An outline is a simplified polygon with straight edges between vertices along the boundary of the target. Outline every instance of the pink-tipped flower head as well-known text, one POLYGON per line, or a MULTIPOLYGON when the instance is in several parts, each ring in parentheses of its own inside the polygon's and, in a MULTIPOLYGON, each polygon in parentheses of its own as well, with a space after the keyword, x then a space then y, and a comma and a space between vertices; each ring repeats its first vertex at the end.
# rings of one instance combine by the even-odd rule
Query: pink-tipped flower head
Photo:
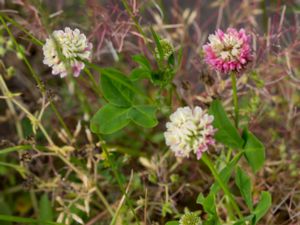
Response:
POLYGON ((60 75, 60 77, 65 77, 69 72, 73 74, 76 78, 80 73, 84 66, 83 60, 89 60, 91 56, 92 44, 88 42, 86 36, 77 29, 73 30, 67 27, 63 30, 58 30, 54 31, 52 35, 47 39, 45 44, 43 47, 44 58, 43 63, 47 65, 52 68, 52 75, 60 75))
POLYGON ((252 41, 249 35, 247 35, 244 29, 237 30, 233 28, 228 28, 226 33, 219 29, 215 34, 208 35, 209 43, 203 46, 204 51, 205 55, 205 59, 206 63, 210 65, 213 69, 222 73, 228 73, 234 71, 238 72, 243 69, 252 58, 250 42, 252 41))
POLYGON ((202 154, 208 150, 209 145, 214 145, 215 143, 213 136, 214 136, 215 130, 212 124, 214 117, 206 113, 202 108, 198 106, 192 109, 189 107, 178 108, 170 117, 170 122, 166 123, 167 130, 164 134, 166 141, 166 143, 175 154, 178 157, 189 157, 192 152, 197 156, 197 160, 201 158, 202 154))

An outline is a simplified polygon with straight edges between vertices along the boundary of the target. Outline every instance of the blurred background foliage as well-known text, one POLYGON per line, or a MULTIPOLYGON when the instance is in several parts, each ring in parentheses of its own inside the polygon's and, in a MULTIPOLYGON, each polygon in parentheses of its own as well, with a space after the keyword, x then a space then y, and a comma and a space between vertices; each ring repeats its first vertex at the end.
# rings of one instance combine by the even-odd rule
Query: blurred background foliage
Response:
MULTIPOLYGON (((299 137, 300 131, 300 0, 213 0, 130 0, 129 4, 135 17, 149 38, 151 38, 150 25, 163 37, 171 40, 176 49, 183 48, 183 60, 174 80, 174 84, 180 97, 185 104, 207 106, 214 98, 221 96, 225 104, 231 101, 230 79, 211 72, 203 62, 202 47, 210 33, 214 32, 216 28, 242 27, 252 34, 255 58, 247 72, 237 80, 243 124, 250 124, 252 130, 265 145, 267 154, 265 168, 255 176, 255 191, 267 190, 272 193, 273 205, 261 224, 300 224, 300 141, 299 137)), ((4 27, 0 25, 0 71, 9 90, 14 93, 22 93, 17 98, 32 113, 38 112, 43 106, 43 100, 54 102, 64 121, 74 136, 74 140, 69 140, 56 115, 50 107, 45 108, 42 123, 58 146, 73 146, 71 157, 74 164, 81 168, 88 167, 89 160, 96 160, 97 184, 114 209, 122 195, 112 169, 118 171, 121 184, 129 187, 130 200, 136 210, 138 218, 146 224, 163 224, 171 218, 178 216, 186 210, 195 211, 202 209, 196 203, 196 198, 200 192, 206 193, 212 181, 207 169, 192 159, 177 160, 166 148, 163 137, 168 109, 163 108, 166 93, 161 93, 162 108, 158 116, 160 124, 152 129, 145 129, 132 125, 121 131, 104 137, 114 163, 112 168, 96 140, 89 132, 89 119, 105 101, 91 90, 89 81, 84 73, 76 80, 70 77, 60 79, 51 75, 51 70, 41 63, 43 58, 41 47, 35 44, 21 28, 8 24, 21 48, 17 49, 4 27), (46 88, 46 94, 42 95, 40 89, 22 60, 23 55, 19 51, 24 53, 46 88)), ((142 53, 155 62, 137 30, 132 19, 119 0, 43 0, 0 0, 1 13, 10 17, 39 40, 44 41, 52 31, 66 27, 79 28, 93 44, 93 62, 101 66, 116 67, 128 74, 137 65, 132 59, 133 55, 142 53)), ((57 197, 64 198, 67 194, 71 200, 77 193, 72 184, 79 184, 74 175, 67 176, 71 184, 60 177, 70 172, 62 162, 50 156, 44 155, 29 147, 26 151, 0 154, 0 214, 28 217, 37 217, 39 209, 49 214, 44 217, 56 219, 59 214, 59 201, 54 201, 57 197)), ((34 132, 31 122, 22 111, 15 109, 15 113, 9 108, 5 99, 0 100, 0 131, 1 149, 22 145, 35 146, 46 145, 46 139, 40 131, 34 132), (20 124, 21 130, 17 134, 16 127, 17 120, 20 124)), ((109 215, 99 199, 92 198, 90 203, 91 211, 89 216, 76 209, 69 209, 89 224, 109 224, 109 215)), ((132 224, 134 216, 124 203, 120 211, 120 224, 132 224)), ((149 83, 145 82, 142 87, 151 93, 155 91, 149 83)), ((174 100, 174 109, 182 103, 174 100)), ((222 155, 221 146, 216 149, 216 153, 222 155)), ((94 73, 96 81, 99 75, 94 73)), ((0 222, 4 225, 13 223, 0 222)))

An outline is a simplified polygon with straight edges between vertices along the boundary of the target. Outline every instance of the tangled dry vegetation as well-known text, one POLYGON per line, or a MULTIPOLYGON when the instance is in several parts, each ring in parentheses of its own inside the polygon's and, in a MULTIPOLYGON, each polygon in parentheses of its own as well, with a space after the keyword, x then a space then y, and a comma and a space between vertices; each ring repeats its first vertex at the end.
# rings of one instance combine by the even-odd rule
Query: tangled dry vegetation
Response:
MULTIPOLYGON (((205 217, 196 201, 198 193, 207 193, 213 181, 206 167, 194 159, 177 159, 166 147, 163 135, 169 109, 162 107, 158 115, 159 124, 155 128, 145 129, 132 125, 112 135, 107 135, 100 139, 91 132, 89 122, 91 117, 104 102, 97 90, 97 85, 86 77, 91 76, 98 83, 99 73, 81 74, 79 78, 68 76, 64 79, 52 76, 49 68, 42 64, 43 55, 41 45, 52 31, 66 26, 79 28, 93 44, 92 62, 104 67, 111 66, 128 73, 136 66, 131 56, 142 53, 154 61, 144 41, 144 34, 151 40, 150 26, 162 37, 171 40, 177 51, 182 46, 182 62, 173 82, 178 96, 173 98, 173 111, 182 104, 206 106, 215 98, 221 97, 227 110, 232 111, 230 78, 211 71, 203 61, 202 47, 208 37, 216 28, 243 27, 251 34, 255 57, 244 74, 238 78, 237 85, 240 102, 241 126, 249 123, 252 132, 266 145, 266 161, 263 169, 251 177, 254 183, 254 203, 259 200, 258 192, 268 190, 272 196, 272 206, 260 224, 300 225, 300 138, 300 2, 296 0, 279 1, 246 0, 240 1, 232 0, 214 1, 206 0, 168 1, 128 0, 129 11, 125 9, 121 1, 80 0, 66 1, 5 0, 1 1, 0 72, 1 76, 0 127, 1 146, 0 155, 0 214, 12 215, 29 218, 50 218, 39 211, 51 204, 50 217, 63 223, 110 224, 112 212, 118 212, 116 224, 135 224, 136 218, 142 224, 164 224, 169 220, 177 218, 186 211, 200 211, 200 216, 205 217), (140 24, 144 33, 138 30, 140 24)), ((163 102, 168 93, 164 90, 155 98, 163 102)), ((150 93, 156 90, 146 81, 143 86, 150 93)), ((215 155, 222 155, 221 146, 217 146, 213 151, 215 155)), ((225 218, 227 209, 220 207, 219 214, 225 218)), ((237 192, 233 178, 228 184, 237 192)))

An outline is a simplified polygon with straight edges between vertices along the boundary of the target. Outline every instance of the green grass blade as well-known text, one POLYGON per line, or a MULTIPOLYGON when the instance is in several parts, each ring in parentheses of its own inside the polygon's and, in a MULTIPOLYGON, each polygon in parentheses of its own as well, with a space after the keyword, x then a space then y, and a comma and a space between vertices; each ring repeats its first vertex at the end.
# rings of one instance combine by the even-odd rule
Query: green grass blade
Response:
POLYGON ((48 225, 64 225, 66 224, 59 223, 48 221, 40 221, 35 219, 20 217, 4 215, 0 215, 0 221, 5 221, 21 223, 32 224, 38 224, 39 222, 43 222, 43 224, 48 225))

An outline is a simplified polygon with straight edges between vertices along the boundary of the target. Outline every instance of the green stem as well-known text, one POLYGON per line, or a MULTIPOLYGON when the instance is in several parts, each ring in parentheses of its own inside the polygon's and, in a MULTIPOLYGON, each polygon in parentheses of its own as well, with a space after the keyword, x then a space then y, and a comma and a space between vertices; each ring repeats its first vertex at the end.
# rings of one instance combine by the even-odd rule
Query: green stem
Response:
POLYGON ((37 199, 35 192, 32 190, 30 190, 30 197, 34 211, 36 216, 40 215, 39 214, 39 210, 40 212, 37 199))
MULTIPOLYGON (((115 225, 118 219, 120 212, 125 201, 126 197, 124 194, 121 199, 115 212, 115 214, 111 221, 109 225, 115 225)), ((125 191, 125 193, 129 193, 127 192, 129 191, 133 176, 133 173, 131 173, 130 179, 128 183, 127 187, 125 191)), ((120 223, 122 223, 121 221, 120 223)))
POLYGON ((72 81, 74 84, 77 91, 76 90, 76 95, 81 104, 80 104, 82 108, 83 112, 89 115, 90 115, 92 111, 91 106, 92 105, 88 102, 87 95, 84 93, 83 92, 78 84, 75 79, 74 80, 72 76, 72 81))
POLYGON ((207 166, 210 170, 215 179, 220 186, 223 190, 225 194, 228 198, 232 206, 238 215, 240 219, 243 218, 242 214, 237 204, 227 186, 222 180, 219 175, 217 171, 214 167, 210 159, 207 155, 208 154, 203 154, 201 159, 207 166))
POLYGON ((134 209, 132 205, 132 204, 128 198, 128 196, 125 189, 124 188, 120 177, 118 172, 115 167, 115 163, 113 162, 112 161, 108 151, 106 145, 100 136, 98 136, 101 141, 102 141, 101 146, 104 152, 111 167, 115 177, 118 183, 120 189, 125 198, 125 200, 128 206, 132 212, 138 225, 140 225, 138 218, 134 209))
POLYGON ((2 221, 15 222, 25 224, 23 223, 36 224, 53 225, 63 225, 65 224, 59 223, 48 221, 42 221, 30 218, 20 217, 6 215, 0 214, 0 221, 2 221))
POLYGON ((100 99, 102 96, 102 94, 99 88, 99 86, 93 75, 88 68, 85 67, 84 70, 85 72, 88 76, 92 84, 92 88, 97 95, 99 95, 100 99))
POLYGON ((18 151, 27 150, 32 149, 32 146, 30 145, 19 145, 21 146, 16 146, 10 147, 0 150, 0 155, 5 154, 7 154, 11 152, 18 151))
POLYGON ((168 98, 168 105, 171 110, 172 105, 173 95, 173 93, 174 89, 172 84, 170 84, 172 85, 167 88, 168 94, 169 95, 168 98))
POLYGON ((183 98, 178 94, 177 90, 176 85, 172 83, 172 87, 175 93, 175 95, 177 99, 178 100, 179 100, 181 106, 185 106, 186 104, 183 98))
POLYGON ((66 123, 65 123, 63 118, 57 109, 57 108, 53 102, 51 100, 50 103, 51 108, 55 114, 58 120, 66 132, 69 138, 72 140, 73 137, 69 128, 67 127, 66 123))
POLYGON ((24 167, 17 165, 9 163, 4 162, 0 162, 0 166, 7 167, 11 168, 15 170, 24 178, 26 177, 26 171, 24 167))
MULTIPOLYGON (((33 69, 31 65, 27 59, 24 53, 20 47, 14 36, 11 31, 8 27, 5 21, 1 15, 0 13, 0 20, 4 27, 7 32, 12 40, 15 46, 17 51, 22 55, 22 58, 28 69, 29 69, 30 73, 38 85, 42 94, 45 95, 46 95, 46 90, 44 85, 41 81, 36 73, 33 69)), ((68 128, 59 112, 58 111, 55 105, 51 100, 50 103, 51 107, 59 121, 67 133, 70 139, 72 139, 72 135, 69 128, 68 128)))
POLYGON ((114 216, 113 217, 109 225, 115 225, 118 218, 124 202, 123 198, 122 197, 120 204, 117 209, 114 216))
POLYGON ((232 221, 236 220, 235 215, 234 215, 232 207, 229 200, 226 196, 224 196, 225 204, 226 209, 229 217, 231 221, 232 219, 232 221))
POLYGON ((239 109, 238 104, 237 87, 236 74, 234 73, 232 73, 230 74, 231 78, 233 94, 234 111, 235 113, 235 125, 238 129, 239 123, 239 109))
POLYGON ((232 149, 233 148, 229 148, 228 151, 226 159, 226 162, 229 163, 231 159, 232 149))
POLYGON ((138 31, 143 37, 146 44, 147 46, 148 42, 146 35, 143 30, 142 28, 135 17, 132 11, 129 7, 127 0, 122 0, 122 4, 123 4, 127 12, 131 18, 133 20, 138 31))
POLYGON ((86 177, 85 173, 80 170, 74 165, 64 156, 58 153, 57 156, 59 158, 67 165, 76 173, 77 173, 78 177, 83 181, 84 177, 86 177))
POLYGON ((152 54, 154 54, 154 51, 149 42, 147 38, 146 34, 133 13, 128 4, 128 0, 122 0, 122 4, 124 5, 125 9, 133 21, 137 30, 142 36, 144 40, 145 44, 145 45, 152 54))
MULTIPOLYGON (((16 127, 16 130, 20 140, 24 139, 24 137, 22 125, 19 118, 18 117, 17 113, 13 104, 13 103, 10 98, 6 98, 8 99, 5 99, 9 109, 11 111, 12 115, 14 118, 15 123, 16 127)), ((0 88, 2 91, 3 95, 7 96, 8 94, 9 96, 10 92, 6 84, 4 79, 0 73, 0 88)))
POLYGON ((5 18, 5 20, 9 21, 12 25, 16 27, 22 31, 30 38, 33 43, 39 46, 43 46, 44 44, 45 43, 41 41, 35 37, 30 33, 31 32, 27 30, 23 27, 25 26, 20 25, 19 23, 7 16, 1 12, 0 11, 0 16, 4 18, 5 18))
POLYGON ((23 151, 33 149, 35 148, 41 151, 48 151, 48 149, 47 148, 43 146, 39 146, 35 145, 34 146, 30 145, 18 145, 20 146, 16 146, 10 147, 0 150, 0 155, 5 154, 6 154, 16 151, 23 151))
POLYGON ((96 193, 103 203, 107 209, 109 213, 110 213, 112 217, 114 217, 114 213, 112 209, 106 199, 103 194, 97 186, 96 189, 96 193))

